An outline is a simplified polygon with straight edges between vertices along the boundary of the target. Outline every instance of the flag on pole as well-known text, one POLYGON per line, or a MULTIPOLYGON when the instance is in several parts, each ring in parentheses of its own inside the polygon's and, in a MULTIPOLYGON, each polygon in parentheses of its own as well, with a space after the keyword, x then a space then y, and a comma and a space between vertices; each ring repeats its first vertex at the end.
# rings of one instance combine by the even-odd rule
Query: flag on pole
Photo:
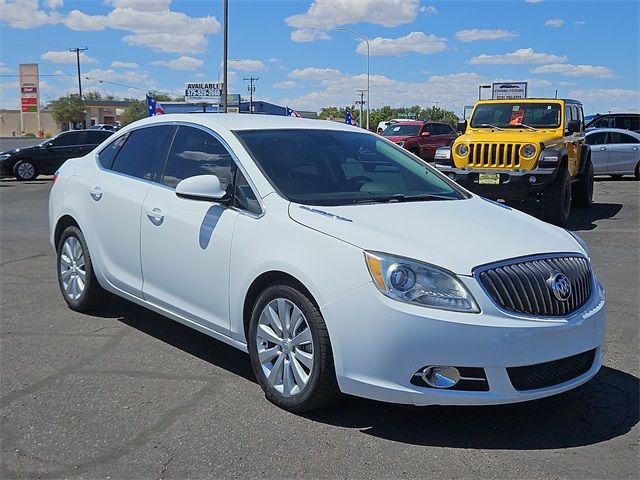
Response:
POLYGON ((286 116, 301 118, 301 115, 297 112, 287 106, 286 109, 286 116))
POLYGON ((351 125, 355 125, 355 121, 352 116, 351 111, 347 109, 345 113, 345 123, 351 125))
POLYGON ((155 116, 155 115, 166 114, 161 104, 154 99, 150 96, 146 94, 147 109, 148 117, 155 116))

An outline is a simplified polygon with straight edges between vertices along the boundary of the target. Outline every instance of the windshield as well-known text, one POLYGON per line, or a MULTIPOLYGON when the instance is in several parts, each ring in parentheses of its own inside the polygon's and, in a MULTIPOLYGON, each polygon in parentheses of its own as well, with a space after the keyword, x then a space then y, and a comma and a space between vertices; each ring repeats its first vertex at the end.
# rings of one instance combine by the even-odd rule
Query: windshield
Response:
POLYGON ((561 113, 560 104, 556 103, 521 103, 516 102, 510 103, 480 104, 475 108, 470 125, 473 128, 480 128, 483 126, 492 126, 502 128, 518 128, 524 125, 536 128, 559 128, 561 120, 561 113))
POLYGON ((383 131, 382 136, 417 136, 420 130, 421 125, 416 125, 412 124, 406 125, 392 124, 383 131))
POLYGON ((366 133, 308 129, 256 130, 235 132, 238 137, 272 185, 289 201, 310 205, 345 205, 362 203, 405 201, 453 200, 467 197, 457 187, 424 162, 376 135, 366 133))

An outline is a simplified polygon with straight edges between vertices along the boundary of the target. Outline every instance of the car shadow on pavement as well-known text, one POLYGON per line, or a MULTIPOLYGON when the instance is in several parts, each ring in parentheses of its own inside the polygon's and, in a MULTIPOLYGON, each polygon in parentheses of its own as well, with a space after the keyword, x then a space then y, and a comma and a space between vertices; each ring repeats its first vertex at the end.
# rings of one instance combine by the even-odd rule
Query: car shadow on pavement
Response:
POLYGON ((350 397, 332 408, 307 415, 314 421, 358 429, 364 434, 402 443, 425 446, 514 450, 551 449, 567 448, 595 444, 626 434, 639 420, 638 404, 639 400, 640 381, 636 376, 604 366, 594 379, 577 389, 549 398, 516 404, 506 405, 468 407, 435 406, 421 407, 404 407, 350 397))
MULTIPOLYGON (((545 399, 509 405, 466 407, 439 406, 417 407, 390 404, 344 395, 338 403, 322 410, 302 415, 312 421, 358 430, 364 434, 405 444, 461 448, 506 449, 520 450, 565 448, 596 444, 625 434, 639 422, 640 380, 633 375, 608 367, 603 367, 594 379, 577 389, 545 399)), ((256 382, 248 355, 232 347, 158 314, 122 299, 114 299, 107 307, 94 315, 114 319, 183 351, 252 382, 256 382)))
POLYGON ((594 202, 590 208, 578 208, 572 209, 566 229, 571 230, 571 231, 584 230, 593 230, 598 226, 594 223, 598 220, 613 218, 616 215, 622 210, 623 206, 622 204, 614 203, 596 203, 594 202))

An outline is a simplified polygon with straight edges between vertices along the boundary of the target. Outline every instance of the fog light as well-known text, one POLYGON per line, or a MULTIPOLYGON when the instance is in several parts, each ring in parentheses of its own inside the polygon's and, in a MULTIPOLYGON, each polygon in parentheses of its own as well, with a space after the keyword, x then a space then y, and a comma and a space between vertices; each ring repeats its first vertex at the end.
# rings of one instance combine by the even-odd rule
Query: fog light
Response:
POLYGON ((535 184, 537 180, 537 178, 533 175, 529 177, 529 181, 531 184, 535 184))
POLYGON ((450 388, 456 385, 460 379, 460 373, 455 367, 443 366, 429 366, 424 368, 422 375, 422 380, 430 386, 434 388, 442 388, 440 389, 450 388))

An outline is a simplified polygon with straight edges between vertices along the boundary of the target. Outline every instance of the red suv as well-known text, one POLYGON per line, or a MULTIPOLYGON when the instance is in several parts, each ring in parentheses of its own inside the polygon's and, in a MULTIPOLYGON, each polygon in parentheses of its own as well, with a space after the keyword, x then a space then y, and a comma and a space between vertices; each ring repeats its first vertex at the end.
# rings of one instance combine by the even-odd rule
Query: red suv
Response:
POLYGON ((411 121, 400 121, 390 125, 382 132, 382 136, 392 141, 398 145, 420 157, 428 161, 433 161, 436 149, 445 146, 451 146, 453 142, 457 137, 457 133, 451 125, 445 123, 435 122, 411 121))

